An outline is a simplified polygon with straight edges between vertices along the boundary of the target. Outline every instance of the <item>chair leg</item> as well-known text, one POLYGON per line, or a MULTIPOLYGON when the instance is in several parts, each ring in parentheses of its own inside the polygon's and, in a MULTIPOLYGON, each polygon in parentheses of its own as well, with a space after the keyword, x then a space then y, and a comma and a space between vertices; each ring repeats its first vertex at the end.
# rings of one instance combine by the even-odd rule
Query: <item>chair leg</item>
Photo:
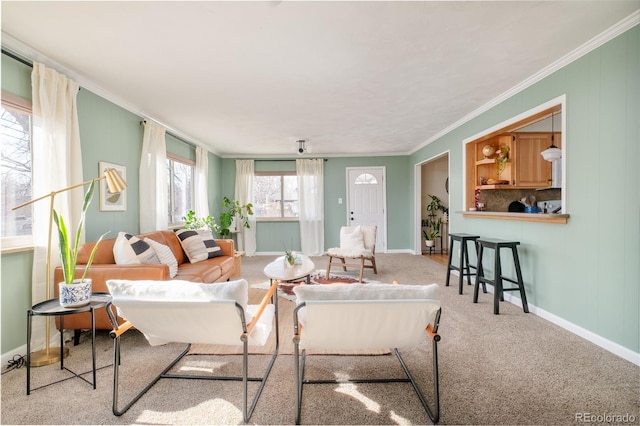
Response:
POLYGON ((375 260, 375 257, 372 257, 370 260, 370 261, 372 264, 373 270, 375 275, 376 273, 377 275, 377 268, 375 260))
POLYGON ((343 271, 346 272, 347 270, 346 263, 344 258, 340 258, 340 259, 342 263, 343 271))
POLYGON ((329 260, 326 272, 326 279, 329 279, 330 273, 332 262, 333 257, 331 256, 329 256, 329 260))

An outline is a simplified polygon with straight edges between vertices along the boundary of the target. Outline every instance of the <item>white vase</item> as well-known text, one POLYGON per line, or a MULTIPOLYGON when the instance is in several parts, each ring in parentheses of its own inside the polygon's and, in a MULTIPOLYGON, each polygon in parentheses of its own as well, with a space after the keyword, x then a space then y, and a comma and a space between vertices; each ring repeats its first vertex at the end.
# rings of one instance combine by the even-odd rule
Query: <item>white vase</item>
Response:
POLYGON ((425 243, 427 247, 433 247, 435 244, 435 240, 425 240, 425 243))
POLYGON ((90 303, 92 291, 92 279, 86 279, 83 281, 76 279, 71 285, 63 282, 59 283, 59 299, 61 307, 70 308, 80 307, 90 303))

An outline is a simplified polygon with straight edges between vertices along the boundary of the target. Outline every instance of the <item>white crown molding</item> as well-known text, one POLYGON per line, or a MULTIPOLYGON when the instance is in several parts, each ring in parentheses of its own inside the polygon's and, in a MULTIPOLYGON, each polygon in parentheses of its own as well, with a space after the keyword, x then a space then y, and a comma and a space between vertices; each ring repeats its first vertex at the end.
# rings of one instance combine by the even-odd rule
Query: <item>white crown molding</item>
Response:
POLYGON ((531 86, 578 59, 599 47, 640 23, 640 10, 636 11, 613 26, 544 68, 523 81, 477 109, 453 123, 413 149, 408 153, 411 155, 459 127, 475 118, 513 96, 531 86))
POLYGON ((197 146, 202 146, 214 154, 219 155, 206 145, 187 134, 181 131, 143 111, 136 106, 108 91, 94 82, 87 79, 77 72, 60 64, 38 51, 20 41, 2 30, 2 47, 29 62, 38 62, 52 68, 78 83, 81 87, 126 110, 133 114, 138 115, 141 119, 154 121, 166 128, 168 132, 177 137, 197 146))

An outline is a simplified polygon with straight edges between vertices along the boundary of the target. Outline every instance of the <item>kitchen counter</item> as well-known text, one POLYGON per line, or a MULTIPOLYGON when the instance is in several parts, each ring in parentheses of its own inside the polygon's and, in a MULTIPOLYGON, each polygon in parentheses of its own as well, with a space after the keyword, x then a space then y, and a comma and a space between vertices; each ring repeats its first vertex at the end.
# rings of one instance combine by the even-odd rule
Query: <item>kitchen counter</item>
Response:
POLYGON ((481 211, 456 211, 457 214, 461 214, 466 218, 496 219, 501 220, 510 220, 523 221, 538 222, 558 224, 566 224, 570 215, 566 214, 540 213, 525 213, 503 212, 481 211))

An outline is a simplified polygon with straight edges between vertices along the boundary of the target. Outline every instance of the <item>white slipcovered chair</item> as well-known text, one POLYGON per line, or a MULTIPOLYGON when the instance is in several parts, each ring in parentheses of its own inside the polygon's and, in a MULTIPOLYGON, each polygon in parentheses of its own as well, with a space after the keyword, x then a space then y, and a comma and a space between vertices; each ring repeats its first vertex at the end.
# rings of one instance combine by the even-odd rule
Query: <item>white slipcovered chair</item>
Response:
POLYGON ((424 285, 373 284, 338 284, 322 286, 298 286, 293 290, 297 297, 297 305, 294 311, 294 362, 296 403, 295 422, 300 425, 303 385, 341 383, 368 383, 407 382, 411 384, 428 416, 434 423, 438 423, 440 412, 437 343, 441 337, 437 334, 441 310, 438 294, 439 290, 438 284, 424 285), (406 375, 401 378, 370 379, 305 380, 306 350, 339 351, 377 350, 381 348, 392 348, 406 375), (418 385, 411 374, 398 349, 419 345, 427 340, 432 342, 434 409, 430 408, 418 385))
POLYGON ((275 280, 259 305, 248 305, 248 284, 245 279, 213 284, 202 284, 179 280, 167 281, 144 281, 108 280, 107 285, 120 315, 127 321, 119 326, 114 315, 108 310, 114 329, 111 333, 114 343, 113 413, 118 416, 122 415, 148 391, 158 381, 163 378, 222 380, 242 381, 243 390, 243 418, 246 423, 251 416, 277 356, 279 348, 276 289, 279 283, 275 280), (120 361, 120 336, 133 327, 142 332, 151 346, 161 345, 169 342, 186 343, 186 348, 154 379, 122 409, 118 409, 118 398, 120 361), (192 343, 242 346, 242 374, 237 376, 226 376, 175 374, 169 372, 189 351, 192 343), (248 376, 248 344, 263 346, 268 342, 275 319, 275 349, 262 377, 254 378, 248 376), (248 408, 248 381, 261 382, 248 408))
POLYGON ((377 226, 358 226, 354 227, 346 226, 342 226, 340 233, 340 247, 328 249, 327 254, 329 258, 329 262, 326 272, 326 278, 329 279, 333 259, 338 259, 342 262, 339 264, 345 272, 348 267, 356 267, 360 269, 359 276, 359 281, 362 282, 364 269, 371 268, 377 275, 377 269, 375 259, 375 247, 377 226), (345 259, 358 260, 358 263, 348 263, 345 259), (365 261, 370 263, 366 265, 365 261))

